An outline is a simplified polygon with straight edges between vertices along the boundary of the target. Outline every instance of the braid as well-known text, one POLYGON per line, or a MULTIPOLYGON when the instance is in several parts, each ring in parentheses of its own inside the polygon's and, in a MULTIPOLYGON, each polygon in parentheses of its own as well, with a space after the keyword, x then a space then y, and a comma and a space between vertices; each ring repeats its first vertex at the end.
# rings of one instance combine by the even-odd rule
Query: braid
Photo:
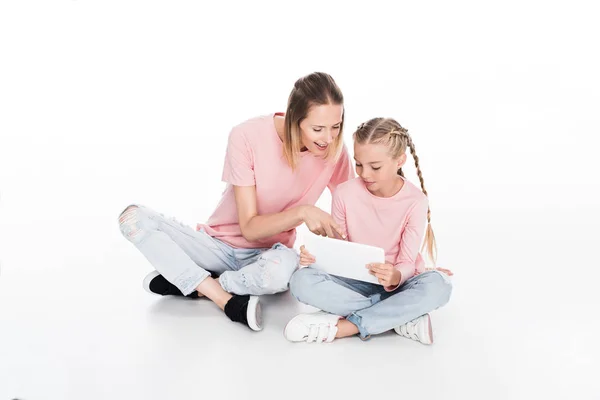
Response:
MULTIPOLYGON (((428 193, 425 187, 424 181, 420 167, 419 158, 416 153, 415 146, 413 142, 411 137, 407 134, 405 134, 405 137, 412 156, 414 160, 417 174, 418 175, 422 190, 425 195, 428 196, 428 193)), ((430 210, 428 210, 427 218, 430 223, 430 210)))
MULTIPOLYGON (((435 263, 437 256, 437 246, 434 233, 431 224, 431 211, 428 207, 427 214, 427 228, 425 238, 422 249, 427 248, 428 255, 435 265, 435 263)), ((403 132, 406 140, 407 146, 410 150, 412 156, 414 160, 417 174, 420 182, 423 193, 428 197, 428 194, 424 182, 420 166, 419 158, 416 153, 415 146, 411 138, 407 132, 403 132)))
MULTIPOLYGON (((401 147, 402 147, 402 142, 398 143, 394 142, 394 138, 398 138, 398 140, 402 140, 402 138, 408 138, 407 130, 399 125, 399 129, 397 129, 393 128, 388 134, 393 142, 391 143, 397 143, 395 144, 401 147)), ((397 169, 397 174, 404 178, 405 176, 402 170, 402 168, 397 169)))

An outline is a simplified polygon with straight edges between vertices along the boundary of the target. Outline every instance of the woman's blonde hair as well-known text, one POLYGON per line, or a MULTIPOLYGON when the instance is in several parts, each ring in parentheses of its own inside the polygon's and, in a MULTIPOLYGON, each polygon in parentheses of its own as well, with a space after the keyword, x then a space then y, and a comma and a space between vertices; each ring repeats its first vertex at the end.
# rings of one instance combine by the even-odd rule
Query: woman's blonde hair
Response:
MULTIPOLYGON (((285 115, 283 146, 284 157, 292 169, 296 168, 302 147, 300 124, 307 116, 311 107, 318 105, 325 105, 329 104, 338 105, 343 105, 343 96, 341 91, 331 76, 325 73, 319 72, 315 72, 301 78, 296 81, 288 99, 287 109, 285 115)), ((344 115, 343 114, 339 134, 329 147, 325 155, 325 159, 336 161, 343 147, 343 128, 344 115)))
MULTIPOLYGON (((383 144, 389 148, 389 153, 394 159, 398 158, 405 153, 407 148, 409 148, 415 163, 416 170, 421 186, 423 193, 428 196, 414 144, 409 134, 407 129, 403 128, 398 122, 390 118, 373 118, 359 126, 353 136, 356 143, 361 144, 383 144)), ((427 217, 427 228, 424 241, 421 250, 427 248, 427 253, 431 261, 435 264, 437 256, 437 246, 434 233, 431 224, 431 212, 428 208, 427 217)), ((397 172, 400 176, 405 177, 401 167, 397 172)))

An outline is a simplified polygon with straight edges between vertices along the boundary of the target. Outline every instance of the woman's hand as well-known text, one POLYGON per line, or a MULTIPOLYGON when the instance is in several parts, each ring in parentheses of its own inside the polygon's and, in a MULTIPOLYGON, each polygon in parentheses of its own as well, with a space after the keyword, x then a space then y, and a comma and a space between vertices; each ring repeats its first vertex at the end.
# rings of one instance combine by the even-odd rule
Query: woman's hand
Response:
POLYGON ((303 266, 307 266, 312 264, 316 262, 316 260, 314 256, 309 253, 306 249, 304 245, 303 244, 300 248, 300 265, 303 266))
POLYGON ((386 287, 397 287, 401 280, 401 272, 397 269, 391 264, 387 263, 370 263, 372 264, 367 264, 367 268, 370 270, 370 274, 374 275, 378 279, 379 283, 386 287))
POLYGON ((306 205, 301 207, 301 214, 303 222, 305 223, 307 227, 312 233, 322 236, 326 236, 332 238, 336 238, 336 235, 346 240, 346 235, 335 221, 332 216, 315 206, 306 205))

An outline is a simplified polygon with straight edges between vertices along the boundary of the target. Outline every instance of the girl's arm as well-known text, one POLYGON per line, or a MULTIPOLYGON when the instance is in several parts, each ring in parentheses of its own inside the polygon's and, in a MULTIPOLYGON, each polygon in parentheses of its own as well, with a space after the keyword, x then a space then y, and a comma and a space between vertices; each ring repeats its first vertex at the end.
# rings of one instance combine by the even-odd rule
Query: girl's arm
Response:
POLYGON ((348 235, 345 204, 343 203, 342 198, 338 190, 333 192, 332 199, 332 216, 334 220, 340 228, 343 234, 343 239, 349 240, 348 235))
MULTIPOLYGON (((398 286, 402 285, 404 282, 414 276, 416 268, 416 264, 426 227, 428 204, 428 200, 425 198, 416 204, 409 213, 407 221, 402 233, 399 245, 400 249, 394 266, 401 272, 401 278, 398 286)), ((390 292, 398 287, 389 288, 390 292)))

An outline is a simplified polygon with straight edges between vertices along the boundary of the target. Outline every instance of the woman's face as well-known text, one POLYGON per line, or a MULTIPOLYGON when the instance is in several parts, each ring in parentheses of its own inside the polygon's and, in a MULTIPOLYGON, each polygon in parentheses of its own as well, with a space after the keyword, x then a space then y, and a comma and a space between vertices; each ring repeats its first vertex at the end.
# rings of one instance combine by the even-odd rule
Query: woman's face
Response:
POLYGON ((305 119, 300 124, 301 138, 303 147, 313 154, 319 156, 324 156, 329 146, 338 136, 340 132, 343 114, 343 105, 326 104, 328 105, 318 105, 311 107, 305 119))

